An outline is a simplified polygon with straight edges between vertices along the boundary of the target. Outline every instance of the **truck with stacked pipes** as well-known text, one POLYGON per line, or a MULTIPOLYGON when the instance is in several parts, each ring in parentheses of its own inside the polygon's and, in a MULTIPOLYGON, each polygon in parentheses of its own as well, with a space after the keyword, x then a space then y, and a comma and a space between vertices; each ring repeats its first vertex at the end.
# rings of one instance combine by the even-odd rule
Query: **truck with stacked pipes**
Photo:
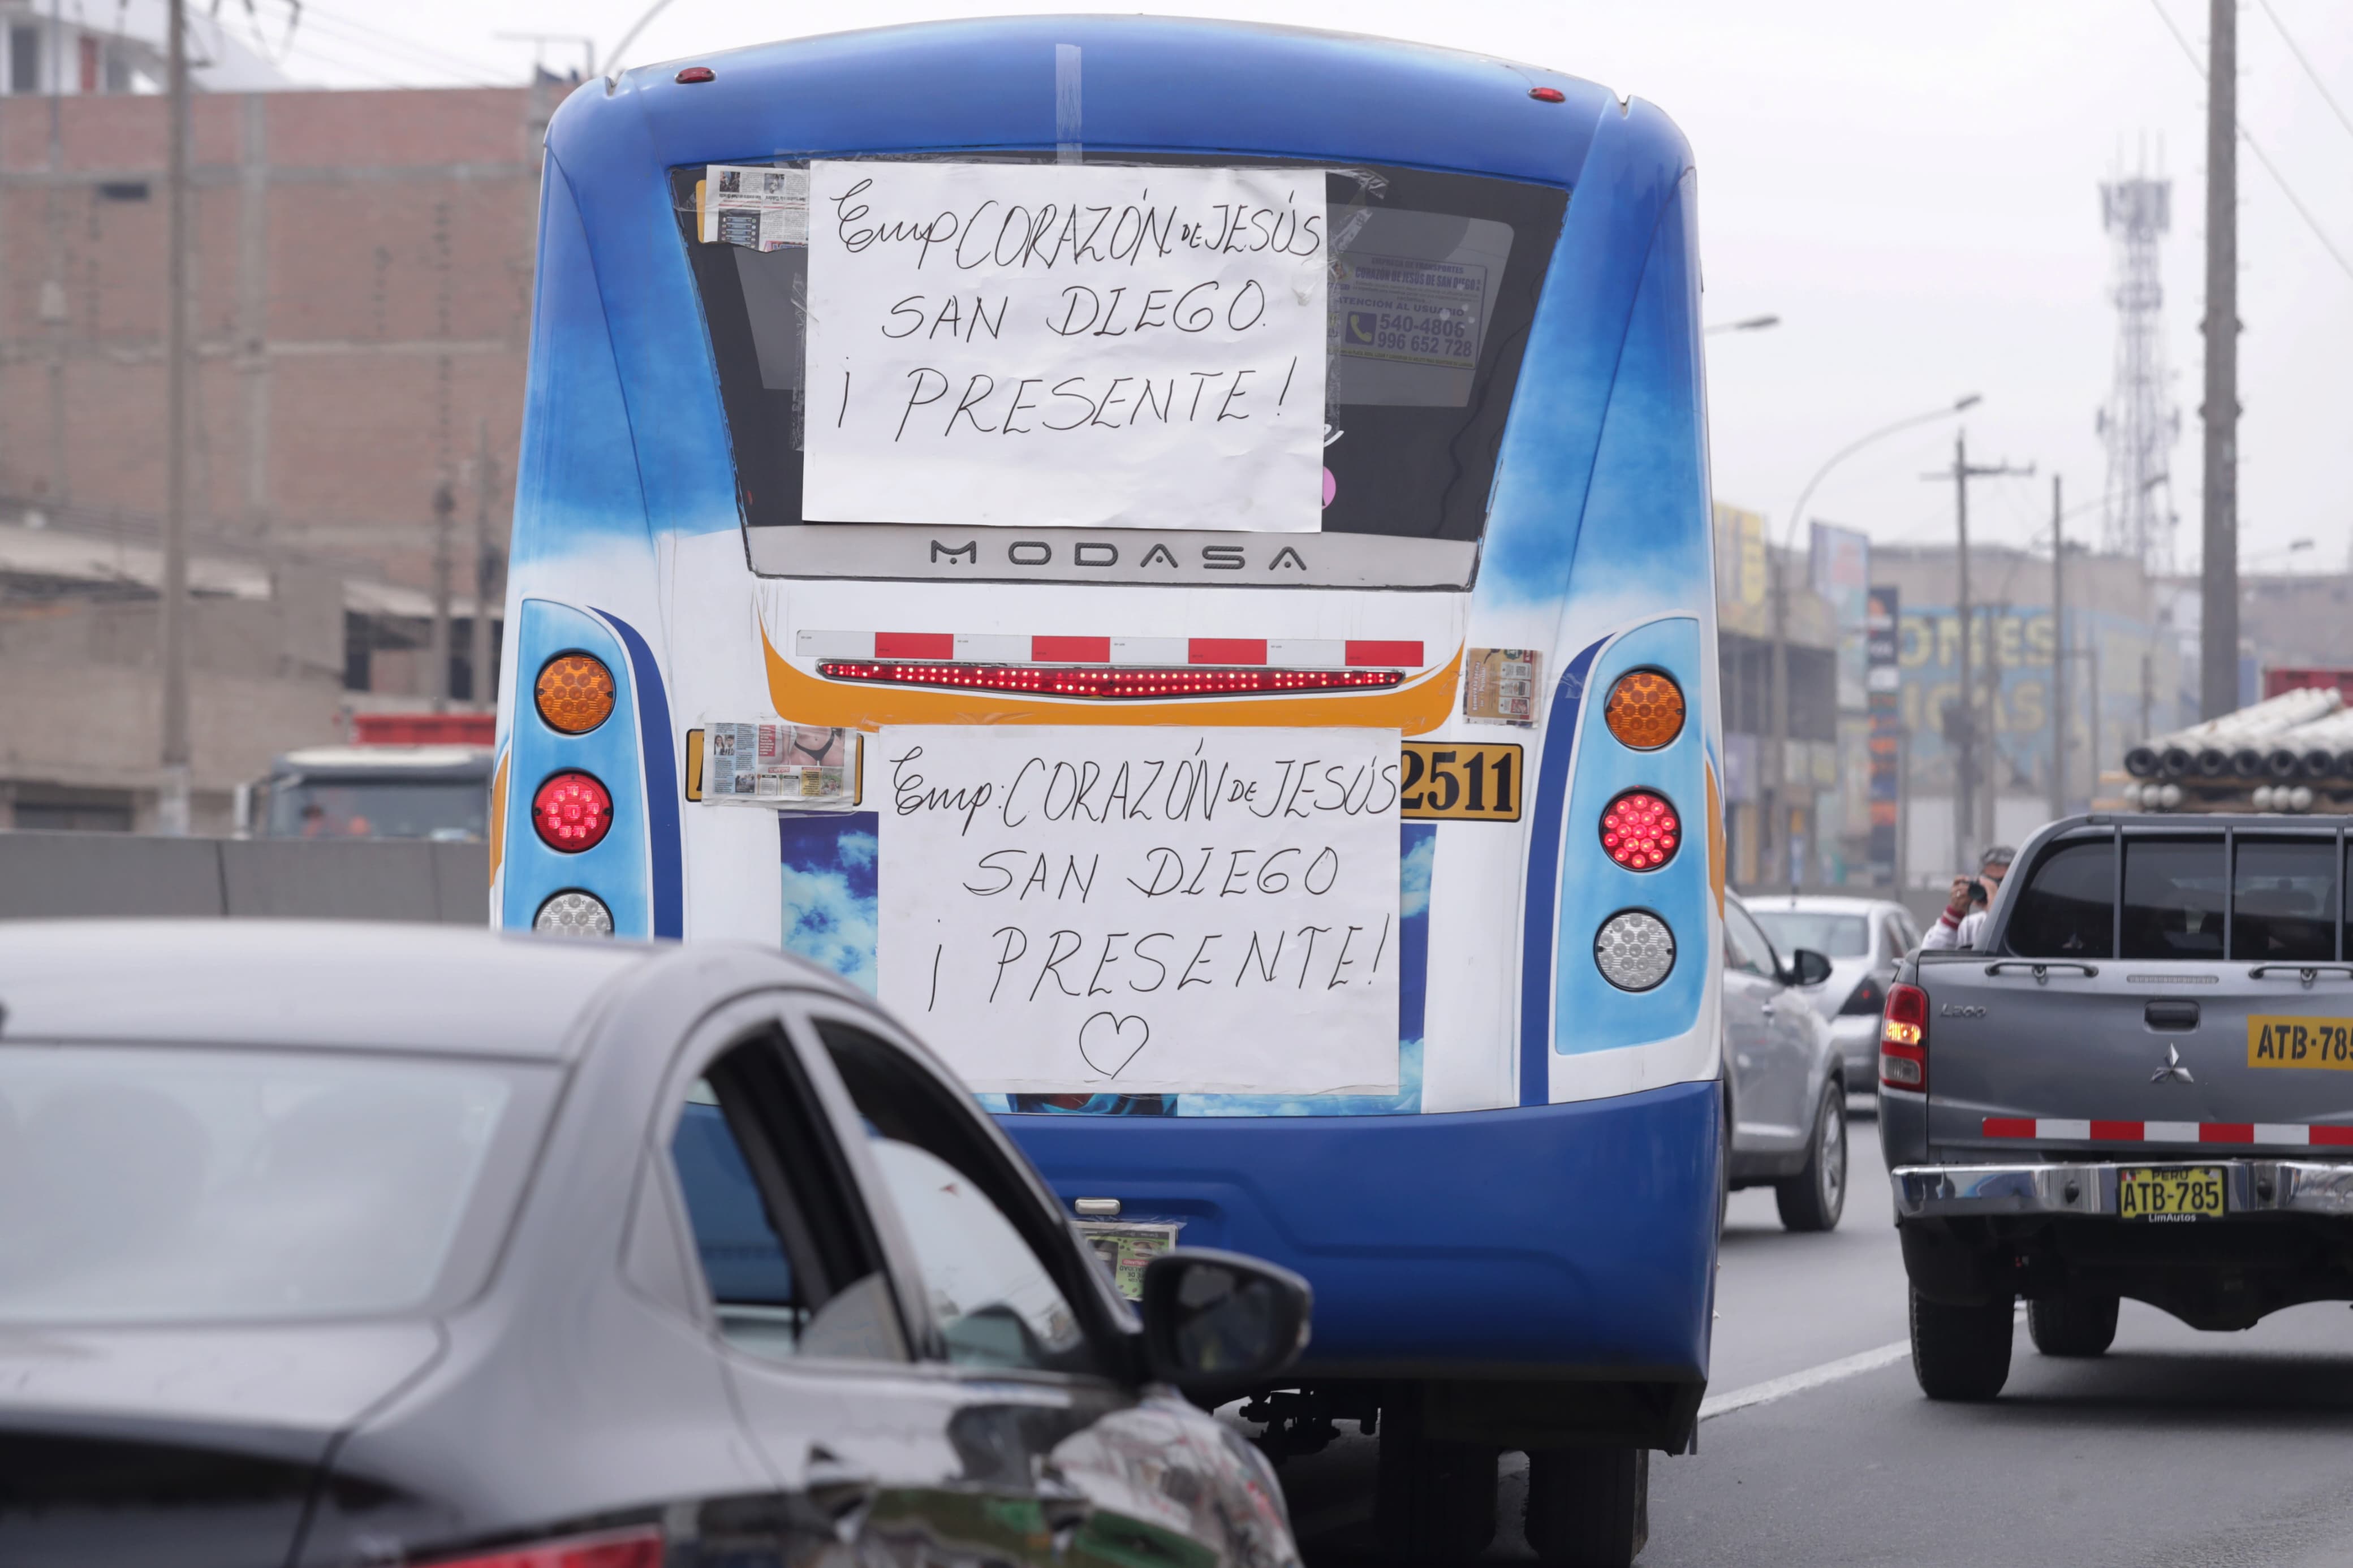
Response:
POLYGON ((2348 823, 2217 812, 2197 817, 2097 813, 2047 824, 2024 844, 1975 949, 1913 953, 1899 967, 1882 1014, 1880 1125, 1907 1278, 1915 1374, 1930 1398, 1982 1401, 1997 1394, 2010 1370, 2014 1302, 2024 1300, 2033 1345, 2047 1357, 2096 1357, 2114 1339, 2122 1298, 2149 1303, 2200 1331, 2237 1331, 2298 1302, 2353 1300, 2353 969, 2342 900, 2348 823))
POLYGON ((2299 676, 2326 678, 2329 683, 2294 687, 2228 714, 2144 741, 2126 752, 2121 797, 2128 808, 2148 811, 2290 813, 2337 812, 2353 809, 2353 708, 2348 708, 2335 671, 2296 671, 2299 676))

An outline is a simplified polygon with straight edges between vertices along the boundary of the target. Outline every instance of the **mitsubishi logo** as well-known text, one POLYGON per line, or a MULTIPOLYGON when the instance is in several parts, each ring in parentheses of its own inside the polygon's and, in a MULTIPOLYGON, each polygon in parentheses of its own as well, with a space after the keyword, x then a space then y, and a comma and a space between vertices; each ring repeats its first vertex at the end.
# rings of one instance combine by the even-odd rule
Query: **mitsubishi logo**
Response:
POLYGON ((2153 1073, 2150 1081, 2156 1083, 2173 1081, 2195 1084, 2194 1077, 2189 1069, 2181 1065, 2177 1047, 2169 1043, 2167 1048, 2165 1064, 2153 1073))

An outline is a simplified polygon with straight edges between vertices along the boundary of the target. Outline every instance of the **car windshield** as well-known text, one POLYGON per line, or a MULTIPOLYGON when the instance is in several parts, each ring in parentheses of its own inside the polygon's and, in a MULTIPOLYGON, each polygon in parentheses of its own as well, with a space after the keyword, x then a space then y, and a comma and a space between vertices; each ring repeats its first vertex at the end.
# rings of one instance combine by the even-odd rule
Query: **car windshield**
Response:
POLYGON ((488 786, 479 780, 391 779, 363 781, 300 778, 277 784, 270 792, 269 837, 280 837, 332 838, 418 838, 477 842, 485 837, 488 807, 488 786))
POLYGON ((297 1319, 375 1313, 416 1306, 434 1289, 497 1139, 514 1131, 532 1069, 501 1064, 288 1051, 16 1045, 0 1048, 0 1322, 100 1323, 297 1319))
POLYGON ((1783 953, 1805 947, 1832 958, 1868 956, 1871 947, 1867 918, 1860 915, 1836 914, 1815 910, 1752 909, 1751 913, 1783 953))

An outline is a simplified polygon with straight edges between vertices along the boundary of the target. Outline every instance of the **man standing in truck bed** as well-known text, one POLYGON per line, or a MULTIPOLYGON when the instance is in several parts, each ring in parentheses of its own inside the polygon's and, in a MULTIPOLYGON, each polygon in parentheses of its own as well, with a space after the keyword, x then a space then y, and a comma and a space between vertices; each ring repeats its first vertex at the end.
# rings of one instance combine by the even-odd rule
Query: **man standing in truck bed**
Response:
POLYGON ((1978 877, 1957 876, 1954 879, 1947 908, 1923 938, 1922 949, 1935 951, 1976 949, 1994 898, 2015 857, 2011 847, 1997 845, 1983 851, 1978 877))

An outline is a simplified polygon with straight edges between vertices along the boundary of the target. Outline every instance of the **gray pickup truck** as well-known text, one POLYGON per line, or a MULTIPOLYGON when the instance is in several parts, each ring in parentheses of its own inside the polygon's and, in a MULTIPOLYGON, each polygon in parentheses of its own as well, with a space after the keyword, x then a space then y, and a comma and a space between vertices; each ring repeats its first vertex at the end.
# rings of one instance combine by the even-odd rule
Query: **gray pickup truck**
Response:
POLYGON ((2024 1298, 2032 1342, 2046 1355, 2097 1356, 2113 1342, 2121 1296, 2148 1302, 2202 1330, 2236 1330, 2304 1300, 2353 1299, 2353 969, 2346 932, 2348 818, 2252 816, 2091 816, 2052 822, 2025 845, 1977 951, 1914 953, 1900 968, 1883 1013, 1879 1124, 1910 1287, 1914 1370, 1930 1398, 1980 1400, 1997 1395, 2010 1371, 2015 1300, 2024 1298))

